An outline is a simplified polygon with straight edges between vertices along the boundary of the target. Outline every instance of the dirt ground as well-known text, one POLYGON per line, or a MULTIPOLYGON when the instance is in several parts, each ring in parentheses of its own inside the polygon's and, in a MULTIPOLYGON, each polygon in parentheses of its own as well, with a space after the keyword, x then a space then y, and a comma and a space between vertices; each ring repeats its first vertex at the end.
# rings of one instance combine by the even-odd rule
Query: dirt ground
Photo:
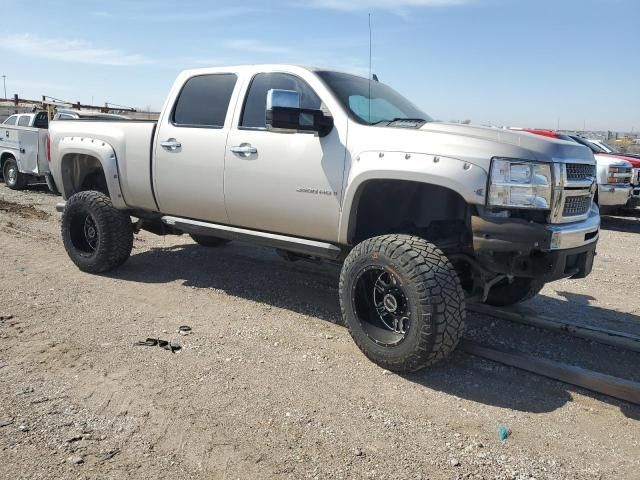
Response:
MULTIPOLYGON (((144 232, 137 236, 132 257, 119 271, 98 277, 79 272, 67 257, 60 240, 56 198, 41 187, 15 193, 0 185, 0 477, 10 479, 158 479, 260 479, 264 478, 383 479, 640 479, 640 408, 580 389, 459 352, 445 365, 405 377, 388 373, 366 360, 340 324, 336 267, 285 262, 268 250, 235 243, 217 250, 196 246, 187 236, 161 238, 144 232), (176 352, 133 344, 148 337, 173 340, 183 348, 176 352), (498 439, 499 423, 512 432, 504 442, 498 439), (180 325, 191 325, 192 333, 183 336, 176 331, 180 325)), ((524 309, 640 334, 639 269, 640 215, 605 218, 593 274, 587 280, 565 280, 550 284, 524 309)), ((467 336, 638 379, 639 356, 566 336, 469 315, 467 336)))

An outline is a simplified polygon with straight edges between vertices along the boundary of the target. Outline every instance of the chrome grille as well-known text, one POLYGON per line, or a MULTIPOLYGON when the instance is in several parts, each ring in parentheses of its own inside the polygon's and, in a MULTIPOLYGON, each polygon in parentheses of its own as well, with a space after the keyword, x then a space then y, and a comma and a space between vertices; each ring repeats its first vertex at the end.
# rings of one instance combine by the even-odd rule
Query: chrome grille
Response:
POLYGON ((580 216, 586 214, 589 210, 591 206, 591 194, 586 196, 570 196, 566 197, 564 206, 563 211, 563 217, 571 217, 580 216))
POLYGON ((568 163, 566 165, 567 179, 570 181, 584 181, 596 176, 595 175, 595 167, 594 165, 579 163, 568 163))

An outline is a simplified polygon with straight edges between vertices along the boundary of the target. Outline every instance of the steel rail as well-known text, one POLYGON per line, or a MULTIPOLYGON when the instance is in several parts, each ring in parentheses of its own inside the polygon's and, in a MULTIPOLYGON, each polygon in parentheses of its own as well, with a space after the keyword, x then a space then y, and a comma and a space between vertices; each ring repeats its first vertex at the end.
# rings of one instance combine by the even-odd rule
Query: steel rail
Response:
POLYGON ((486 305, 473 303, 467 305, 467 309, 472 312, 483 314, 500 319, 558 332, 608 345, 633 351, 640 352, 640 336, 625 333, 613 330, 582 325, 570 321, 553 319, 545 316, 531 315, 486 305))
POLYGON ((458 348, 469 354, 484 358, 556 380, 638 405, 640 405, 640 383, 555 361, 522 354, 504 351, 483 345, 467 340, 462 340, 458 348))

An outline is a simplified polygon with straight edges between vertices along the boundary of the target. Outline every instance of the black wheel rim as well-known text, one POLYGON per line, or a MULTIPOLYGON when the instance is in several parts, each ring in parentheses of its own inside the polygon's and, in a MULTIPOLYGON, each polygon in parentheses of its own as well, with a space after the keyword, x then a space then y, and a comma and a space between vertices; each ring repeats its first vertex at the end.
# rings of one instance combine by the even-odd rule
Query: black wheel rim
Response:
POLYGON ((91 215, 87 213, 77 214, 72 217, 70 224, 70 237, 74 248, 83 254, 89 256, 93 255, 97 250, 99 243, 99 236, 97 227, 95 221, 91 215))
POLYGON ((352 300, 355 313, 363 329, 369 338, 379 345, 392 346, 399 344, 406 338, 411 326, 411 314, 410 303, 403 284, 394 272, 382 266, 368 266, 360 271, 353 284, 352 300))

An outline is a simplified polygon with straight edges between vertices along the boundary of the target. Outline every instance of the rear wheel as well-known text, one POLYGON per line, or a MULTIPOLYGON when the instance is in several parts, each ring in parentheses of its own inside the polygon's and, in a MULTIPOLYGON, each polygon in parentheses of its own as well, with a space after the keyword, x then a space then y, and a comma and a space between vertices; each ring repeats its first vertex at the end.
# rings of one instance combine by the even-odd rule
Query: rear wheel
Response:
POLYGON ((50 192, 55 194, 59 194, 59 192, 56 185, 54 180, 51 174, 47 174, 46 176, 45 174, 45 180, 49 189, 50 192))
POLYGON ((23 174, 19 172, 18 166, 16 160, 13 158, 8 158, 5 162, 3 166, 3 175, 5 183, 8 187, 14 190, 20 190, 24 188, 27 183, 27 177, 23 174))
POLYGON ((446 358, 456 347, 462 335, 465 315, 464 294, 457 275, 450 262, 438 248, 421 238, 407 235, 386 235, 369 239, 356 246, 350 253, 344 263, 341 274, 339 291, 343 318, 355 342, 368 358, 382 367, 400 373, 411 372, 436 363, 446 358))
POLYGON ((84 191, 73 195, 67 202, 62 217, 62 235, 65 248, 69 256, 80 270, 91 273, 102 273, 113 269, 121 265, 129 258, 133 244, 133 228, 129 215, 113 207, 109 197, 100 192, 94 191, 84 191))
POLYGON ((518 277, 514 279, 510 284, 508 280, 505 280, 492 287, 485 303, 494 306, 507 306, 526 301, 534 297, 541 291, 544 286, 543 282, 534 279, 518 277))
POLYGON ((198 244, 202 246, 209 247, 218 247, 223 246, 230 242, 230 240, 215 237, 199 235, 191 234, 191 238, 198 244))

